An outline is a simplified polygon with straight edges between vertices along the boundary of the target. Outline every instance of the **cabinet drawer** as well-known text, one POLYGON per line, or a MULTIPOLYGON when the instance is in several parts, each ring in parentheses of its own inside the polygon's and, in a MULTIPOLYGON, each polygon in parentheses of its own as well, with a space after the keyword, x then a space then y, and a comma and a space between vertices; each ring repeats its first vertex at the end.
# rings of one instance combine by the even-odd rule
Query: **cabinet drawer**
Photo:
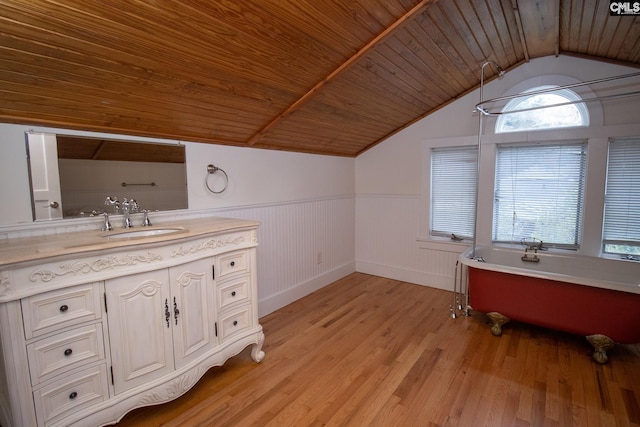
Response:
POLYGON ((92 284, 77 286, 28 297, 21 300, 26 338, 29 339, 65 327, 101 318, 100 297, 98 282, 92 284))
POLYGON ((106 365, 102 364, 98 366, 72 374, 34 391, 34 400, 36 408, 36 417, 40 426, 49 424, 61 417, 81 409, 98 403, 108 399, 108 387, 106 365))
POLYGON ((248 302, 249 300, 250 281, 251 279, 249 275, 245 275, 245 276, 225 282, 217 288, 217 296, 216 300, 218 311, 228 308, 234 305, 248 302))
POLYGON ((248 252, 244 250, 221 255, 218 259, 218 270, 217 279, 220 280, 238 273, 245 273, 249 271, 248 258, 248 252))
POLYGON ((239 308, 220 315, 220 340, 223 342, 233 336, 251 328, 252 326, 252 320, 251 305, 248 304, 239 308))
POLYGON ((102 328, 100 324, 94 324, 64 332, 38 341, 28 345, 27 349, 32 385, 35 386, 57 375, 93 362, 97 362, 105 358, 102 328))

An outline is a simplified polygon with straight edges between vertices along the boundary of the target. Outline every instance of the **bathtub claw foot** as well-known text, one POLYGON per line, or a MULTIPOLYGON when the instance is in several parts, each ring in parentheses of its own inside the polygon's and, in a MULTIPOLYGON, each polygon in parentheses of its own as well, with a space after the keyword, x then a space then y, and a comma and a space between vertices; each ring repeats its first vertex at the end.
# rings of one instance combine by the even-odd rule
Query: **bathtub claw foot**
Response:
POLYGON ((604 335, 600 334, 595 334, 586 337, 589 343, 593 346, 594 350, 592 357, 597 362, 601 364, 607 363, 608 357, 606 352, 614 346, 615 342, 608 337, 604 335))
POLYGON ((497 312, 491 312, 487 314, 487 318, 488 317, 491 323, 491 331, 494 336, 502 336, 502 326, 510 321, 509 318, 497 312))

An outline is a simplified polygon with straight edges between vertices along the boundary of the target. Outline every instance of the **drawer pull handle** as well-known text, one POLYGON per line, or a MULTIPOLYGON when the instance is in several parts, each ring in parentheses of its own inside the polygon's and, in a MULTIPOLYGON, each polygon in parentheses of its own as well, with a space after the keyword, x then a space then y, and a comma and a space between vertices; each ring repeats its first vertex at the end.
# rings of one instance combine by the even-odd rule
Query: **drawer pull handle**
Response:
POLYGON ((73 350, 70 348, 69 348, 65 350, 64 353, 65 356, 70 356, 72 354, 73 350))
POLYGON ((72 400, 76 398, 78 394, 78 393, 74 391, 75 392, 70 393, 69 398, 69 399, 73 399, 72 400))
POLYGON ((232 297, 235 297, 236 295, 236 291, 232 291, 231 294, 232 297))
POLYGON ((180 313, 177 303, 176 298, 175 296, 173 301, 174 315, 175 323, 177 326, 178 322, 178 318, 180 313))
POLYGON ((167 327, 168 329, 170 326, 170 320, 171 314, 169 310, 168 299, 165 299, 164 312, 165 319, 167 327))
POLYGON ((231 261, 230 263, 231 267, 234 267, 235 265, 235 261, 231 261))
POLYGON ((233 326, 237 326, 238 325, 238 321, 236 320, 233 321, 233 326))
POLYGON ((64 312, 68 311, 68 307, 69 308, 66 304, 61 306, 60 306, 59 310, 64 313, 64 312))

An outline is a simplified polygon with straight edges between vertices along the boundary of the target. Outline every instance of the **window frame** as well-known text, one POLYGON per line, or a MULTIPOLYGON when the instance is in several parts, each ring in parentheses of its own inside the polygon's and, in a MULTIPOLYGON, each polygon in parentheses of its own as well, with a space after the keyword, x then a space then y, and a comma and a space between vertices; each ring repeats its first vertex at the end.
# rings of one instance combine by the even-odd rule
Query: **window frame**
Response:
MULTIPOLYGON (((604 123, 604 105, 600 101, 594 100, 587 103, 590 119, 588 126, 495 134, 496 116, 484 116, 483 134, 479 137, 472 129, 457 136, 449 136, 427 135, 421 139, 422 154, 421 185, 417 215, 419 215, 416 241, 419 249, 453 252, 460 252, 469 246, 471 242, 455 242, 447 239, 430 236, 430 198, 430 149, 437 147, 451 147, 465 145, 482 145, 479 162, 480 166, 478 188, 478 198, 475 243, 479 246, 493 245, 492 237, 493 204, 495 164, 496 151, 499 144, 521 144, 536 140, 557 141, 583 139, 587 141, 587 170, 583 216, 582 239, 577 253, 588 256, 614 258, 619 260, 620 256, 603 253, 602 246, 605 183, 607 167, 607 146, 610 138, 620 138, 640 136, 640 123, 630 121, 631 115, 629 108, 615 110, 624 120, 619 119, 609 124, 604 123)), ((510 94, 516 94, 533 87, 548 84, 567 86, 582 82, 570 76, 559 74, 542 74, 518 82, 502 91, 503 96, 510 94)), ((584 99, 593 99, 596 95, 589 86, 581 86, 574 91, 584 99)), ((498 100, 492 106, 492 110, 498 111, 507 104, 507 100, 498 100)), ((495 82, 491 82, 487 87, 488 94, 495 82)), ((550 251, 565 252, 558 248, 551 248, 550 251)), ((472 126, 477 130, 477 116, 475 116, 476 124, 472 126)), ((470 106, 478 101, 471 99, 470 106)))
MULTIPOLYGON (((542 141, 512 144, 498 144, 496 149, 495 164, 494 190, 491 240, 493 244, 516 244, 524 241, 543 240, 545 247, 579 250, 582 240, 582 232, 584 225, 584 212, 587 176, 586 175, 588 142, 584 139, 571 139, 559 141, 542 141), (511 207, 513 212, 511 221, 512 239, 500 238, 498 228, 505 228, 499 214, 500 207, 499 200, 511 198, 513 205, 519 197, 520 212, 530 212, 521 217, 534 216, 535 220, 531 223, 531 227, 539 227, 539 218, 567 218, 551 208, 554 201, 559 204, 573 202, 570 197, 545 199, 545 190, 539 191, 539 185, 548 185, 544 182, 570 193, 577 191, 578 195, 568 217, 576 217, 571 229, 573 242, 552 241, 543 234, 513 237, 518 211, 516 206, 511 207), (512 166, 509 171, 500 169, 500 161, 509 162, 513 156, 513 152, 517 157, 522 154, 524 163, 528 166, 526 179, 511 180, 511 189, 506 185, 502 187, 501 181, 509 179, 509 173, 515 172, 512 166), (553 156, 559 153, 561 157, 569 155, 574 157, 576 148, 579 152, 579 161, 574 163, 558 160, 553 171, 544 163, 536 152, 541 152, 553 156), (549 173, 574 173, 573 180, 563 180, 556 175, 549 179, 549 173), (542 199, 547 201, 537 211, 533 211, 542 199), (532 191, 537 200, 527 199, 532 191), (537 183, 533 189, 525 186, 537 183), (499 194, 504 187, 504 194, 499 194)), ((516 173, 521 173, 519 168, 516 173)), ((558 223, 552 223, 558 227, 558 223)))
MULTIPOLYGON (((518 97, 509 100, 503 108, 495 123, 494 133, 499 134, 523 132, 547 130, 552 130, 567 129, 579 127, 588 127, 590 124, 590 117, 589 110, 584 102, 579 102, 584 99, 575 92, 569 89, 559 87, 558 85, 547 84, 545 85, 539 85, 520 92, 518 97), (527 127, 515 129, 503 129, 509 117, 515 114, 533 113, 541 110, 528 110, 519 107, 528 100, 544 94, 550 94, 564 98, 570 105, 575 107, 580 118, 580 124, 557 126, 527 127)), ((553 108, 551 105, 546 108, 553 108)))
MULTIPOLYGON (((462 145, 461 146, 445 147, 434 147, 430 150, 429 173, 430 177, 429 206, 429 236, 436 239, 447 238, 456 241, 472 241, 474 238, 476 217, 475 219, 475 209, 477 202, 477 184, 478 150, 476 145, 462 145), (436 218, 435 210, 440 205, 449 201, 449 196, 442 202, 434 202, 435 195, 434 160, 438 153, 445 155, 452 155, 447 159, 441 160, 463 160, 459 157, 455 158, 455 154, 471 155, 472 158, 471 167, 462 169, 468 172, 468 175, 456 183, 468 186, 471 190, 461 190, 460 193, 471 193, 469 196, 473 204, 471 208, 471 224, 467 224, 462 228, 458 228, 459 224, 465 221, 456 221, 454 226, 449 230, 435 230, 436 226, 434 224, 441 221, 441 218, 436 218), (470 230, 470 234, 465 232, 470 230)), ((442 174, 450 178, 452 173, 461 171, 461 169, 457 169, 453 172, 449 169, 442 174)), ((470 208, 464 207, 465 212, 470 208)), ((459 209, 452 209, 459 212, 459 209)), ((459 197, 464 195, 458 194, 459 197)))
MULTIPOLYGON (((609 138, 607 152, 607 167, 603 208, 601 251, 605 256, 627 256, 636 257, 640 256, 640 235, 636 238, 629 238, 628 232, 608 231, 608 220, 615 224, 634 216, 626 212, 640 212, 640 136, 636 137, 609 138), (632 250, 614 250, 614 246, 628 247, 632 250), (628 195, 633 190, 633 196, 628 195), (609 251, 608 246, 613 247, 609 251), (623 238, 622 234, 628 235, 623 238)), ((631 225, 625 223, 625 229, 640 228, 640 219, 634 219, 631 225)), ((631 235, 639 233, 631 231, 631 235)))

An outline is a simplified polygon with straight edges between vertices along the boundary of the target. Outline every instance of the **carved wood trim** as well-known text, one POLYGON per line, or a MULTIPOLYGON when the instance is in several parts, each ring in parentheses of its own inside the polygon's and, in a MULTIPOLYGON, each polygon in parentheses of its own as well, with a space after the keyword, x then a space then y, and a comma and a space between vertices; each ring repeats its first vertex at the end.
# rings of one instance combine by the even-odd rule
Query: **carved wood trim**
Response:
POLYGON ((49 282, 57 278, 70 274, 75 275, 79 273, 84 274, 109 270, 121 267, 126 267, 136 265, 140 263, 149 263, 154 261, 158 261, 163 259, 161 255, 149 252, 144 255, 131 255, 115 256, 96 259, 90 262, 84 261, 80 261, 62 264, 58 267, 60 271, 54 271, 45 269, 37 270, 31 273, 30 277, 30 281, 35 282, 39 280, 43 282, 49 282))
POLYGON ((0 296, 4 296, 9 295, 13 293, 13 288, 12 290, 11 285, 8 273, 6 271, 2 271, 1 273, 0 271, 0 296))
POLYGON ((238 245, 244 242, 244 236, 234 237, 230 237, 225 240, 215 239, 211 239, 204 241, 188 246, 181 246, 172 252, 170 256, 174 258, 179 256, 183 256, 196 253, 200 251, 214 249, 222 247, 229 245, 238 245))
POLYGON ((164 390, 154 390, 144 395, 139 402, 142 406, 159 403, 171 400, 183 394, 195 385, 208 369, 206 365, 202 365, 174 379, 166 384, 164 390))

